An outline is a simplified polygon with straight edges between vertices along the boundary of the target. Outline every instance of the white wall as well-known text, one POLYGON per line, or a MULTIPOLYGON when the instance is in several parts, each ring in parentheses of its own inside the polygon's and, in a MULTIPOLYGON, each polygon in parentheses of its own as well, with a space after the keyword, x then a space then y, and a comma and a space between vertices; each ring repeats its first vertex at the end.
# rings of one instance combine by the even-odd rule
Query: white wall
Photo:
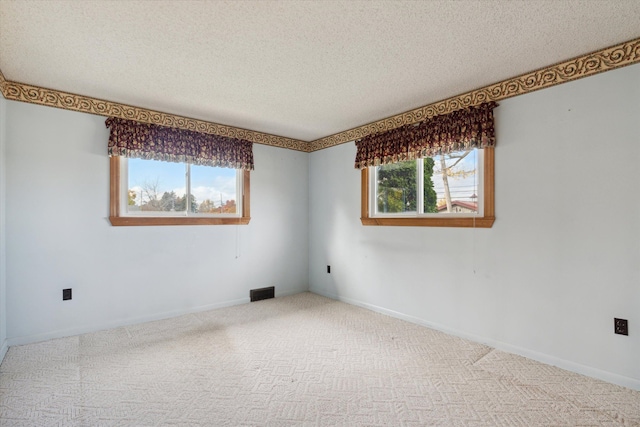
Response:
POLYGON ((6 214, 5 205, 6 196, 5 173, 6 169, 5 156, 5 140, 6 118, 6 101, 0 93, 0 362, 2 361, 8 349, 7 343, 6 322, 6 227, 6 223, 5 218, 6 214))
POLYGON ((360 224, 360 172, 354 169, 355 147, 353 142, 310 154, 310 290, 362 305, 605 380, 640 389, 640 199, 636 189, 640 159, 640 64, 506 100, 496 110, 496 221, 492 229, 468 229, 412 227, 365 227, 360 224), (613 335, 613 317, 629 319, 630 336, 613 335), (331 264, 331 274, 326 273, 326 264, 331 264))
POLYGON ((249 289, 276 285, 276 296, 300 292, 308 289, 308 154, 258 145, 254 146, 256 169, 251 176, 251 223, 243 226, 112 227, 107 218, 109 210, 109 162, 106 152, 108 133, 102 117, 16 102, 7 101, 6 171, 7 175, 6 215, 7 231, 7 334, 11 345, 72 334, 248 301, 249 289), (62 301, 62 288, 73 288, 73 300, 62 301))
POLYGON ((354 169, 355 145, 350 143, 310 154, 255 145, 256 170, 252 174, 251 222, 248 226, 186 227, 111 227, 108 222, 108 162, 105 145, 108 133, 102 117, 0 100, 0 166, 7 185, 0 185, 0 226, 2 249, 0 280, 0 345, 7 336, 9 344, 19 344, 247 301, 250 288, 275 285, 279 295, 311 290, 454 333, 579 372, 640 389, 640 334, 636 333, 640 319, 640 199, 635 195, 640 148, 640 64, 504 101, 496 111, 498 146, 496 150, 496 224, 488 230, 399 227, 363 227, 360 223, 360 172, 354 169), (613 316, 630 319, 629 337, 613 334, 613 316), (74 300, 62 302, 61 288, 73 287, 74 300))

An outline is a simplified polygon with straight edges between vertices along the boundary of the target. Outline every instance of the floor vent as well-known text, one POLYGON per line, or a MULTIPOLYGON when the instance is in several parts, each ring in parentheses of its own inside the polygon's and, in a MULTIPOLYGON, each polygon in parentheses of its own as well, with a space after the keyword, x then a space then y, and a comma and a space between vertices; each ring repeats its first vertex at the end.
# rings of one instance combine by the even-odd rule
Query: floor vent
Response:
POLYGON ((275 286, 270 286, 272 287, 267 287, 263 288, 250 290, 250 300, 251 302, 274 298, 275 294, 275 286))

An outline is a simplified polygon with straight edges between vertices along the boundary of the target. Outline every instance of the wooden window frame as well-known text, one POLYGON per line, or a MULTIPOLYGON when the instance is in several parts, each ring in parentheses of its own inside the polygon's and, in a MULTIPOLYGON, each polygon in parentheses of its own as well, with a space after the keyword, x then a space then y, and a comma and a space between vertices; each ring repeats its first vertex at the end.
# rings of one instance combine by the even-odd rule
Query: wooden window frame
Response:
POLYGON ((164 226, 187 225, 245 225, 250 223, 250 171, 246 170, 243 171, 242 213, 241 217, 153 217, 131 216, 121 216, 120 179, 121 177, 120 158, 116 156, 110 158, 110 213, 109 220, 113 226, 164 226))
POLYGON ((415 226, 438 227, 457 227, 480 228, 491 228, 495 221, 495 170, 494 147, 484 148, 483 177, 483 189, 484 199, 483 203, 484 211, 482 217, 448 217, 444 216, 432 217, 370 217, 369 184, 369 167, 363 168, 361 172, 361 221, 363 226, 415 226))

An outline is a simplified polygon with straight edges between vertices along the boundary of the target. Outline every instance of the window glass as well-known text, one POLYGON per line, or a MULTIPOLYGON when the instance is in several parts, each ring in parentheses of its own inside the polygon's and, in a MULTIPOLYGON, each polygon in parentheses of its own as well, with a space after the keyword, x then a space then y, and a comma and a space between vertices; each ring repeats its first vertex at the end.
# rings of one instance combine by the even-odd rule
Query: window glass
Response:
POLYGON ((361 221, 363 225, 388 226, 484 227, 491 228, 495 220, 494 197, 494 148, 465 150, 435 157, 379 166, 374 166, 362 169, 361 190, 361 221))
POLYGON ((479 173, 478 154, 476 148, 434 157, 390 164, 375 167, 375 212, 379 215, 391 215, 395 214, 412 215, 447 214, 478 214, 479 173))
POLYGON ((128 192, 126 209, 126 213, 153 212, 184 212, 186 207, 185 199, 186 189, 186 164, 150 160, 136 159, 128 159, 128 183, 127 188, 128 192))
POLYGON ((250 221, 250 171, 150 160, 130 159, 115 156, 110 158, 110 211, 109 220, 113 226, 228 225, 247 225, 250 221))
POLYGON ((453 213, 479 213, 478 207, 479 179, 478 149, 471 149, 438 156, 431 159, 425 159, 425 179, 428 171, 431 171, 432 192, 435 196, 435 200, 431 197, 427 197, 426 192, 430 191, 425 186, 425 212, 433 212, 442 214, 453 213), (427 168, 426 161, 434 163, 431 167, 427 168))
POLYGON ((402 162, 384 165, 376 167, 377 177, 376 184, 377 190, 375 199, 377 202, 377 212, 382 214, 391 213, 395 213, 416 212, 417 202, 417 174, 416 161, 402 162))
POLYGON ((237 173, 235 169, 223 168, 217 168, 193 165, 190 167, 191 173, 191 193, 194 201, 197 208, 197 212, 203 214, 234 214, 238 213, 237 200, 238 189, 237 180, 237 173))
POLYGON ((242 191, 242 175, 236 169, 211 167, 141 159, 127 159, 122 161, 126 168, 127 184, 123 189, 126 193, 125 215, 205 216, 236 215, 240 212, 238 196, 242 191))

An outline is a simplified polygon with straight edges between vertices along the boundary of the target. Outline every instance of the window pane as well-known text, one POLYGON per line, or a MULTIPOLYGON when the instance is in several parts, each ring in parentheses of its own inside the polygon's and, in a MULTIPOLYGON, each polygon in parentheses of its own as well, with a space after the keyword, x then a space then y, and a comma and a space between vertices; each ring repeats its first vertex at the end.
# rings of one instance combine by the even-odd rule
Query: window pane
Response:
MULTIPOLYGON (((476 148, 465 151, 461 151, 433 157, 433 172, 431 178, 436 200, 435 210, 428 210, 433 208, 432 199, 427 197, 427 186, 425 185, 425 212, 450 213, 478 213, 478 183, 479 179, 478 168, 478 153, 476 148), (431 204, 428 207, 428 199, 431 204)), ((425 183, 427 179, 427 159, 425 159, 425 183)))
POLYGON ((228 168, 217 168, 191 165, 191 182, 192 204, 191 212, 203 213, 234 214, 238 214, 237 199, 237 184, 236 170, 228 168))
POLYGON ((186 170, 184 164, 140 159, 128 159, 128 195, 127 212, 184 212, 185 208, 184 198, 186 191, 186 170))
POLYGON ((385 165, 376 167, 377 179, 376 197, 377 209, 378 213, 395 213, 416 212, 417 195, 417 186, 416 161, 403 162, 385 165))

